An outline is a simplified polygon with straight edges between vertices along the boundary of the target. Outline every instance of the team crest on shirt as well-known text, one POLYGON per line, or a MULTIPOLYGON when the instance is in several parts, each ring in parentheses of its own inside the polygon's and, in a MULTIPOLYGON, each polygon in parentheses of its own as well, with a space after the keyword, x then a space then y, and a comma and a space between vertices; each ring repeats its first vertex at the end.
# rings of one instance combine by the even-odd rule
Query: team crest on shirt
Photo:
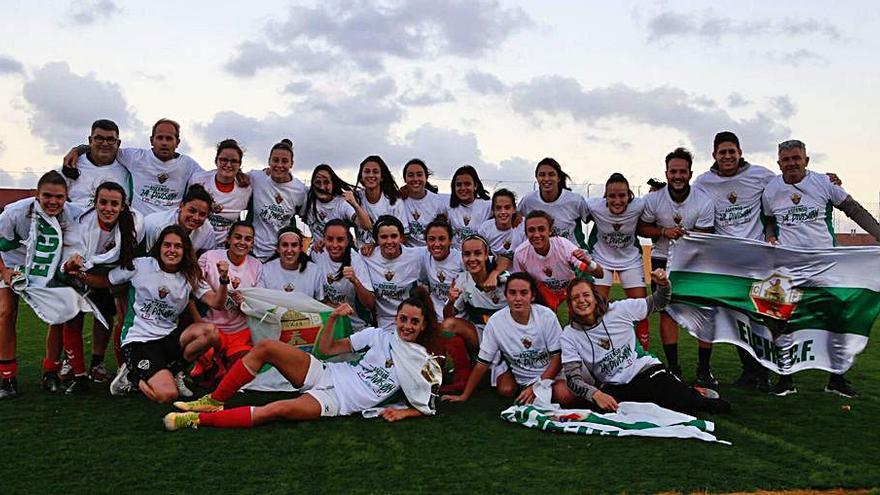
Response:
POLYGON ((498 303, 500 300, 499 296, 497 293, 497 291, 494 291, 491 297, 493 304, 498 304, 498 303))
POLYGON ((331 285, 342 278, 341 273, 331 273, 326 276, 326 277, 328 285, 331 285))
POLYGON ((413 218, 414 220, 418 220, 420 218, 420 214, 419 211, 415 210, 412 213, 413 218))
POLYGON ((162 173, 157 176, 157 180, 158 180, 160 184, 164 184, 168 179, 169 178, 167 174, 163 173, 162 173))
POLYGON ((731 191, 727 196, 727 198, 731 204, 735 204, 737 200, 737 195, 735 191, 731 191))
POLYGON ((214 213, 219 213, 223 211, 223 206, 220 204, 215 202, 212 210, 213 210, 214 213))
POLYGON ((284 285, 283 290, 286 292, 293 292, 295 288, 293 284, 289 283, 288 283, 284 285))
POLYGON ((792 204, 798 205, 802 197, 800 194, 797 193, 793 193, 790 199, 794 203, 792 204))
POLYGON ((511 246, 512 242, 511 239, 508 239, 504 241, 503 245, 503 249, 505 250, 509 250, 511 246))
POLYGON ((445 282, 446 277, 444 273, 442 271, 438 270, 437 273, 437 277, 440 282, 443 283, 445 282))
POLYGON ((384 275, 387 281, 391 281, 393 278, 395 274, 393 271, 389 270, 387 271, 386 271, 384 275))
POLYGON ((276 192, 275 198, 274 198, 276 203, 278 204, 282 203, 283 199, 283 198, 280 193, 276 192))
POLYGON ((386 359, 385 364, 385 368, 391 368, 393 365, 393 361, 390 357, 386 359))
POLYGON ((239 286, 241 282, 241 279, 238 277, 232 277, 231 282, 233 289, 237 289, 239 286))
POLYGON ((545 266, 543 269, 543 273, 548 277, 550 277, 553 275, 553 271, 551 267, 545 266))
POLYGON ((682 217, 680 213, 675 213, 673 217, 673 222, 674 220, 675 224, 680 225, 682 220, 682 217))
POLYGON ((606 350, 610 349, 610 341, 607 339, 603 339, 605 338, 599 340, 599 346, 606 350))
POLYGON ((615 231, 619 231, 622 226, 622 224, 618 223, 614 223, 616 224, 612 224, 613 230, 615 231))
POLYGON ((104 247, 105 252, 109 251, 115 248, 116 246, 115 241, 110 239, 104 247))
POLYGON ((524 336, 521 340, 521 342, 526 349, 530 349, 532 345, 532 341, 527 337, 524 336))
POLYGON ((470 216, 466 215, 463 218, 463 222, 465 226, 469 225, 471 218, 470 216))
POLYGON ((320 220, 320 221, 324 221, 326 217, 326 212, 322 211, 319 210, 317 213, 320 220))
POLYGON ((158 294, 160 298, 160 299, 164 299, 170 292, 168 288, 164 286, 160 286, 158 290, 158 294))

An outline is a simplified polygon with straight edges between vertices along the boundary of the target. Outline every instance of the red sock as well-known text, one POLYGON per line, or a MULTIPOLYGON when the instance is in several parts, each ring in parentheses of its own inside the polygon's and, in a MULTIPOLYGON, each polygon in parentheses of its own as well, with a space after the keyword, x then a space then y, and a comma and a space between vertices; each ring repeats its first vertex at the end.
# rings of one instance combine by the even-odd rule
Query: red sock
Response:
POLYGON ((255 376, 244 364, 242 360, 238 360, 227 372, 223 379, 214 391, 209 395, 216 400, 222 402, 226 402, 244 385, 252 381, 255 376))
POLYGON ((0 379, 9 379, 14 378, 17 374, 17 361, 14 359, 10 360, 5 360, 2 362, 0 362, 0 379))
POLYGON ((636 331, 637 337, 642 347, 647 352, 649 348, 649 323, 647 319, 641 321, 637 324, 636 331))
POLYGON ((44 372, 58 372, 61 367, 61 361, 57 360, 53 360, 44 358, 42 364, 44 372))
POLYGON ((84 349, 82 331, 82 327, 66 324, 63 328, 63 339, 64 351, 69 363, 73 369, 74 374, 78 376, 84 375, 86 372, 84 354, 84 349))
POLYGON ((201 426, 205 426, 223 428, 251 428, 253 425, 252 412, 252 406, 245 406, 212 413, 199 413, 199 422, 201 426))

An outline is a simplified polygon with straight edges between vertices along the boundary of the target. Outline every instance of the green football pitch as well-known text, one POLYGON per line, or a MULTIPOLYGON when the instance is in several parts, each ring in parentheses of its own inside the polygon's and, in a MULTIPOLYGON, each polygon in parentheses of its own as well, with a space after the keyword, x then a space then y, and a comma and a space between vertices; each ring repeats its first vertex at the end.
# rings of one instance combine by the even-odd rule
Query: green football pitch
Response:
MULTIPOLYGON (((24 307, 19 318, 20 398, 0 404, 0 493, 297 493, 480 492, 579 493, 719 492, 843 487, 864 488, 880 486, 880 462, 876 451, 880 438, 880 357, 875 344, 870 344, 848 375, 861 397, 849 400, 822 392, 827 374, 813 371, 795 375, 799 394, 781 398, 736 389, 729 385, 739 374, 738 362, 732 345, 717 346, 713 358, 714 372, 722 383, 721 393, 734 405, 732 414, 714 417, 717 437, 733 442, 731 446, 688 440, 588 437, 537 432, 503 422, 498 413, 509 404, 484 387, 466 404, 442 405, 438 417, 415 419, 393 424, 353 416, 308 423, 277 423, 249 431, 207 429, 163 432, 161 420, 171 407, 149 403, 143 396, 110 397, 107 385, 94 385, 88 394, 70 397, 43 392, 38 385, 45 327, 24 307)), ((692 378, 697 353, 694 339, 682 332, 681 358, 687 378, 692 378)), ((260 404, 282 397, 270 394, 239 394, 230 405, 260 404)), ((656 321, 652 321, 652 346, 659 351, 656 321)))

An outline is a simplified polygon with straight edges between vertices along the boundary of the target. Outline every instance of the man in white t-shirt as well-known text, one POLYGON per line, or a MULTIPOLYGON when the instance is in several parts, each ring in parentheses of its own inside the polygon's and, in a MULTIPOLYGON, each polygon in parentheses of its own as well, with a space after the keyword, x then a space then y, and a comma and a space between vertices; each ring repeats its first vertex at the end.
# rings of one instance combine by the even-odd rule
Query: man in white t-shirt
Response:
MULTIPOLYGON (((805 144, 797 140, 789 140, 778 145, 778 164, 782 173, 769 182, 763 192, 762 201, 764 213, 774 221, 777 235, 768 237, 769 242, 788 246, 809 247, 834 247, 835 241, 830 206, 839 209, 876 239, 880 240, 880 224, 841 187, 830 182, 825 174, 808 171, 809 157, 806 153, 805 144)), ((842 374, 831 374, 824 391, 852 398, 856 393, 842 374)), ((797 392, 791 375, 783 375, 770 392, 781 397, 797 392)))
MULTIPOLYGON (((643 237, 656 238, 651 255, 652 269, 665 268, 670 244, 690 231, 703 232, 714 232, 714 209, 712 201, 703 191, 690 186, 693 158, 690 152, 683 148, 677 148, 665 157, 667 186, 645 196, 645 207, 638 228, 638 234, 643 237)), ((677 376, 681 377, 681 368, 678 361, 678 324, 667 314, 662 311, 660 319, 660 332, 669 370, 677 376)), ((706 388, 717 388, 718 383, 712 375, 710 368, 711 343, 699 342, 699 348, 697 374, 697 383, 706 388)))
POLYGON ((86 210, 94 206, 94 195, 98 186, 105 182, 114 182, 122 186, 126 193, 126 199, 130 204, 132 191, 130 173, 116 159, 120 143, 118 126, 112 121, 104 119, 99 119, 92 124, 89 139, 88 151, 79 157, 76 168, 63 167, 61 171, 66 177, 68 185, 68 201, 86 210))

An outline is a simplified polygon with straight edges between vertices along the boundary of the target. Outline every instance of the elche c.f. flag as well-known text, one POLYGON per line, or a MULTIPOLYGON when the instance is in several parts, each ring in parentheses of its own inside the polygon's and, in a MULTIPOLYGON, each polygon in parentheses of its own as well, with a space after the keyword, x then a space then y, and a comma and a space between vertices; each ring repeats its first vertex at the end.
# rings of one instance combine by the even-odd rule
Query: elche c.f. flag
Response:
POLYGON ((755 240, 694 233, 677 240, 671 249, 668 268, 673 297, 667 312, 694 336, 703 341, 732 343, 748 351, 764 366, 780 374, 789 374, 806 369, 819 369, 841 374, 851 367, 855 358, 866 346, 871 328, 880 310, 880 247, 801 248, 774 246, 755 240))

